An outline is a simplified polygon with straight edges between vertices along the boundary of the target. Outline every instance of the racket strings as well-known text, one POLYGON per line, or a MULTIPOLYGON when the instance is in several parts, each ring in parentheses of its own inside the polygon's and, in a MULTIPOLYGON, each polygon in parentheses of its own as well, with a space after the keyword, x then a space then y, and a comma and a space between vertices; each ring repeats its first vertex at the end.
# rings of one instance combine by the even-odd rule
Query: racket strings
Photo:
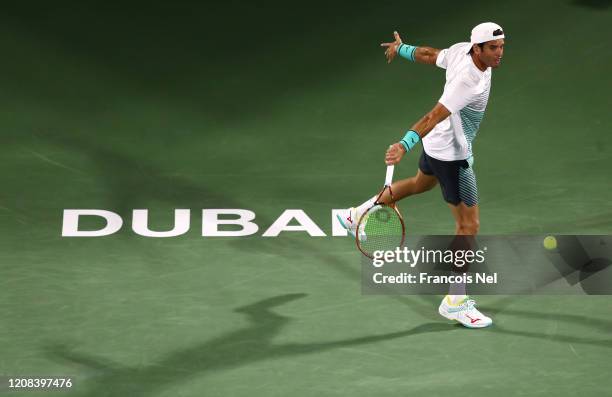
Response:
POLYGON ((371 256, 375 251, 382 250, 393 250, 401 245, 403 241, 404 231, 404 225, 399 215, 396 210, 388 206, 375 206, 368 211, 362 220, 360 226, 360 248, 366 255, 371 256))

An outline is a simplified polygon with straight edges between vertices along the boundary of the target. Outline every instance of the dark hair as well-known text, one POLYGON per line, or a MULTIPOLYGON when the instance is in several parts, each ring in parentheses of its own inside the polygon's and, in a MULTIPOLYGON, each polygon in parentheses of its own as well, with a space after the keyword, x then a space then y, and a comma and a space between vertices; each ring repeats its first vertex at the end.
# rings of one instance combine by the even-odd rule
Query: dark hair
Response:
MULTIPOLYGON (((485 43, 479 43, 477 44, 481 49, 482 50, 483 48, 485 43)), ((474 51, 473 48, 473 44, 472 47, 471 47, 469 52, 470 56, 474 51)))

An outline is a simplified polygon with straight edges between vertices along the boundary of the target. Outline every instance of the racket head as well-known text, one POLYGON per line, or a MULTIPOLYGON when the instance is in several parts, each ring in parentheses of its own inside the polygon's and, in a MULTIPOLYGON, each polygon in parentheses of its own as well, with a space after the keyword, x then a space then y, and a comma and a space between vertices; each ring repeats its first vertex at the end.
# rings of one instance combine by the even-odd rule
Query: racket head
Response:
POLYGON ((403 246, 405 238, 405 223, 396 205, 377 204, 364 213, 360 218, 357 226, 356 243, 359 250, 366 256, 373 259, 375 251, 385 251, 394 250, 398 247, 403 246))

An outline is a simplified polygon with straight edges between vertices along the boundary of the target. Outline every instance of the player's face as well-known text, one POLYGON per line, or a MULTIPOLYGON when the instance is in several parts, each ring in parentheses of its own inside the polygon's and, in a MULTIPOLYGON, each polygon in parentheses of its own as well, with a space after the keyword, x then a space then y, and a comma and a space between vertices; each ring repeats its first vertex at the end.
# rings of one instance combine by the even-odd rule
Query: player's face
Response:
POLYGON ((500 66, 503 55, 504 45, 504 39, 499 39, 497 40, 489 41, 484 44, 482 49, 478 55, 481 61, 487 66, 492 68, 496 68, 500 66))

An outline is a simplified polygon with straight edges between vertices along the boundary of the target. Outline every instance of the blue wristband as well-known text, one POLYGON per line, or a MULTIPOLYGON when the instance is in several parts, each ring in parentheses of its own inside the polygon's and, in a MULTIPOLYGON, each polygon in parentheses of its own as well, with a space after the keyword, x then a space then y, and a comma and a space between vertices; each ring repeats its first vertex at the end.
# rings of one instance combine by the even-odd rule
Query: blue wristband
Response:
POLYGON ((413 62, 415 61, 414 55, 417 48, 417 47, 403 43, 398 47, 397 52, 400 56, 409 60, 413 62))
POLYGON ((400 142, 403 145, 407 152, 409 151, 419 142, 420 138, 416 131, 412 130, 409 130, 404 137, 400 142))

